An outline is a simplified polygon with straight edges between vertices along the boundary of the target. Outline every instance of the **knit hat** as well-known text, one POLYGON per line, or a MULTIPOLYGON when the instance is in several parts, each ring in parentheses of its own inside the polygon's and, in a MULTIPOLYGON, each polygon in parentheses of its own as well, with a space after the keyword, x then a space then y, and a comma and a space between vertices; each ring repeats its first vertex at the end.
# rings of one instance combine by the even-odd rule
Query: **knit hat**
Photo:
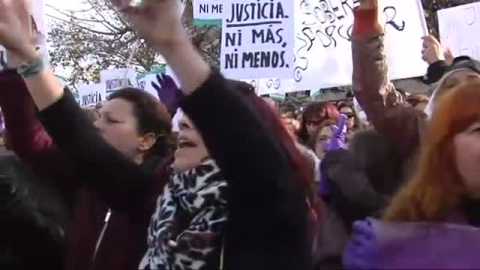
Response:
POLYGON ((461 56, 454 59, 451 66, 450 67, 450 71, 454 71, 460 69, 469 69, 467 70, 473 71, 480 74, 480 61, 478 61, 467 56, 461 56))
POLYGON ((472 59, 466 56, 458 57, 452 62, 451 71, 444 75, 442 79, 436 85, 429 102, 427 106, 424 111, 427 115, 430 120, 433 113, 434 108, 434 104, 436 100, 437 93, 446 80, 459 72, 474 72, 480 74, 480 62, 472 59))

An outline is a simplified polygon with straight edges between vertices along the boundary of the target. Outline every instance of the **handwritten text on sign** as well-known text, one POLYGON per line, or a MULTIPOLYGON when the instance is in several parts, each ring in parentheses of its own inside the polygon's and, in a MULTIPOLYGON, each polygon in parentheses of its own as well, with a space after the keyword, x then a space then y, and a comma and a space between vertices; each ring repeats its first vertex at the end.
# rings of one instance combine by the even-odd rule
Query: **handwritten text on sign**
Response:
POLYGON ((464 5, 438 11, 439 26, 442 44, 443 45, 450 48, 455 56, 467 55, 476 59, 480 59, 480 36, 477 34, 480 30, 480 3, 474 3, 472 4, 464 5))
MULTIPOLYGON (((316 90, 320 88, 349 85, 352 77, 352 63, 351 44, 353 31, 354 13, 354 8, 360 0, 297 0, 295 6, 295 27, 296 39, 294 76, 297 89, 309 89, 316 90)), ((414 77, 423 75, 426 71, 427 66, 418 55, 421 51, 422 47, 421 37, 427 33, 423 10, 420 0, 385 0, 383 12, 387 23, 386 28, 386 38, 385 49, 387 54, 389 66, 389 74, 391 79, 398 79, 414 77)))
POLYGON ((277 77, 282 78, 287 78, 292 77, 294 55, 294 34, 293 1, 289 0, 257 0, 257 1, 238 3, 232 3, 224 6, 224 14, 222 28, 222 47, 221 60, 222 70, 225 76, 236 79, 277 77))

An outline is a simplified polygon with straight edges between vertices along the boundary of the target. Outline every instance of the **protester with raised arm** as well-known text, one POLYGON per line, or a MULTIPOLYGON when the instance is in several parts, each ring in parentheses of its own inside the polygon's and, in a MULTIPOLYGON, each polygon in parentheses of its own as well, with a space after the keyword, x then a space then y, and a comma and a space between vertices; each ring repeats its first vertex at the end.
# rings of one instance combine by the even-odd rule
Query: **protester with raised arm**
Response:
MULTIPOLYGON (((155 208, 155 202, 168 178, 168 174, 164 169, 158 170, 159 175, 155 176, 159 160, 167 155, 168 142, 170 131, 170 118, 164 107, 153 97, 144 92, 133 89, 124 89, 115 93, 100 111, 100 119, 93 125, 75 102, 60 105, 46 113, 45 119, 50 119, 48 133, 36 117, 37 109, 19 72, 25 77, 32 76, 46 66, 39 65, 36 69, 23 69, 4 71, 0 74, 0 105, 4 113, 13 150, 34 172, 43 185, 51 185, 60 191, 63 199, 75 210, 66 232, 64 269, 136 269, 147 247, 146 232, 151 214, 155 208), (103 182, 104 178, 112 179, 113 186, 109 186, 103 182), (112 196, 107 192, 114 189, 116 193, 112 196), (72 113, 67 108, 75 107, 72 113), (92 185, 98 188, 92 191, 92 185)), ((14 12, 2 1, 0 11, 3 17, 16 25, 14 12)), ((30 37, 21 31, 6 29, 21 38, 18 42, 26 42, 21 46, 30 50, 29 42, 22 39, 30 37)), ((55 78, 51 78, 52 85, 59 86, 55 78)), ((17 54, 17 59, 23 59, 22 54, 17 54)), ((71 94, 67 90, 65 95, 71 98, 71 94)), ((42 63, 41 59, 37 57, 38 63, 42 63)))
MULTIPOLYGON (((353 62, 353 89, 358 102, 364 110, 371 124, 382 134, 395 144, 398 152, 403 156, 407 175, 411 170, 409 162, 417 151, 422 136, 422 132, 427 116, 424 112, 418 111, 407 103, 388 78, 388 65, 385 53, 385 32, 382 20, 382 0, 361 0, 360 5, 354 12, 354 24, 352 44, 353 62)), ((435 91, 439 97, 469 77, 474 76, 480 76, 480 70, 475 61, 468 59, 464 61, 454 61, 450 69, 450 73, 446 74, 435 91)), ((436 97, 430 100, 431 104, 427 109, 434 107, 436 97)))
POLYGON ((480 214, 479 210, 480 200, 480 177, 478 166, 480 159, 480 107, 477 103, 480 99, 480 77, 471 77, 437 100, 437 105, 426 131, 425 140, 421 148, 419 161, 413 177, 393 198, 391 204, 385 211, 381 220, 371 219, 355 222, 353 229, 354 235, 345 250, 343 260, 345 269, 479 269, 480 259, 476 254, 480 246, 480 214))
MULTIPOLYGON (((136 30, 144 38, 165 57, 182 84, 184 97, 180 106, 199 130, 212 157, 217 163, 229 186, 228 199, 228 221, 224 233, 224 262, 227 269, 311 269, 311 244, 308 237, 307 213, 309 209, 305 191, 297 178, 297 173, 291 163, 288 147, 278 139, 243 96, 217 72, 210 67, 195 50, 182 26, 178 10, 179 2, 175 0, 149 1, 141 8, 130 8, 123 11, 136 30)), ((19 70, 38 108, 42 123, 58 146, 75 166, 94 163, 99 154, 105 158, 107 153, 114 152, 95 132, 85 134, 72 126, 78 126, 91 131, 91 126, 74 101, 72 96, 62 88, 36 51, 26 42, 28 35, 19 30, 17 19, 4 0, 0 2, 0 43, 21 58, 25 63, 19 70), (74 121, 68 128, 60 130, 68 117, 74 121), (83 142, 73 143, 75 138, 83 142), (63 115, 60 119, 54 115, 63 115)), ((123 167, 124 176, 119 176, 114 169, 101 172, 105 177, 96 180, 82 178, 84 184, 115 207, 129 211, 137 209, 143 201, 139 198, 148 186, 143 180, 152 181, 148 178, 140 178, 137 172, 126 173, 123 167), (124 201, 115 201, 120 197, 124 197, 124 201)), ((169 265, 157 265, 155 261, 149 261, 144 269, 169 269, 169 265)), ((111 154, 109 162, 117 162, 119 166, 133 167, 120 158, 111 154)), ((138 219, 139 225, 143 224, 143 216, 138 219)), ((153 256, 161 254, 154 252, 153 256)))

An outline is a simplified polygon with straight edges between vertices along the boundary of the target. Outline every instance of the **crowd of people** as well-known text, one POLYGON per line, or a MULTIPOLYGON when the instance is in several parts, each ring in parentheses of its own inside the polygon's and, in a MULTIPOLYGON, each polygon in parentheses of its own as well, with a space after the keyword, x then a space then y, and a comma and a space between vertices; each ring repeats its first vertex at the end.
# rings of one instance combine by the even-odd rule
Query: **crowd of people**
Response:
POLYGON ((101 107, 82 111, 69 90, 60 85, 42 55, 30 42, 34 33, 19 19, 17 2, 0 0, 0 43, 19 64, 0 72, 0 102, 5 124, 5 142, 14 155, 0 155, 0 269, 161 269, 165 270, 232 269, 318 270, 323 269, 479 269, 480 259, 474 253, 480 244, 480 98, 480 62, 465 56, 452 58, 433 37, 425 37, 423 57, 430 66, 424 79, 435 90, 429 95, 409 95, 395 87, 389 79, 384 40, 385 31, 380 19, 380 0, 362 0, 356 9, 352 41, 353 65, 353 94, 368 118, 362 120, 352 100, 337 102, 312 102, 297 120, 283 113, 272 100, 259 98, 249 84, 228 79, 204 60, 191 43, 178 15, 178 0, 147 1, 140 7, 117 3, 119 9, 139 35, 164 57, 179 79, 181 87, 165 76, 168 86, 157 89, 160 100, 139 89, 125 88, 112 93, 101 107))

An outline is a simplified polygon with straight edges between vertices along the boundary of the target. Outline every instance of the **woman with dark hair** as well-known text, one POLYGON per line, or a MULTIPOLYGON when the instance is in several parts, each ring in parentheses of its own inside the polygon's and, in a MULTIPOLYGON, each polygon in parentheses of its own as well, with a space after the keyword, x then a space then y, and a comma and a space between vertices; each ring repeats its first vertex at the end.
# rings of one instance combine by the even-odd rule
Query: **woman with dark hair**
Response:
MULTIPOLYGON (((153 215, 148 238, 149 248, 139 268, 161 269, 165 267, 169 268, 198 269, 218 269, 222 259, 222 249, 230 244, 221 240, 226 236, 224 230, 227 226, 246 227, 241 220, 232 225, 229 224, 230 210, 228 206, 229 201, 227 181, 217 163, 205 145, 205 142, 195 125, 185 114, 180 121, 177 144, 178 148, 172 165, 173 174, 164 192, 159 198, 157 211, 153 215), (188 185, 181 179, 195 179, 195 181, 190 180, 188 185), (203 224, 200 231, 197 224, 203 224), (166 238, 170 241, 161 241, 166 238), (192 200, 182 198, 193 198, 192 200)), ((252 106, 265 123, 270 131, 275 134, 288 156, 290 165, 295 171, 295 179, 302 188, 309 206, 309 234, 311 238, 315 237, 314 229, 317 225, 317 218, 320 207, 315 195, 313 176, 305 158, 296 148, 294 140, 289 135, 277 113, 263 100, 257 96, 249 84, 235 81, 228 81, 229 86, 239 93, 246 103, 252 106)), ((244 202, 246 207, 250 202, 244 202)))
POLYGON ((414 177, 394 196, 391 204, 384 213, 382 221, 370 220, 356 222, 353 228, 354 236, 346 248, 344 256, 344 266, 349 269, 479 269, 480 260, 476 253, 479 247, 480 233, 478 229, 480 222, 479 208, 480 186, 478 165, 480 161, 480 107, 477 102, 480 98, 480 78, 471 78, 443 95, 438 101, 421 149, 420 158, 414 177))
POLYGON ((337 108, 332 104, 328 102, 314 102, 308 106, 303 113, 301 121, 300 131, 299 129, 298 137, 301 143, 307 145, 314 133, 317 132, 320 126, 324 121, 329 120, 338 121, 339 117, 339 113, 337 108))
MULTIPOLYGON (((42 184, 56 189, 60 194, 63 202, 73 209, 74 214, 66 231, 65 260, 64 269, 136 269, 146 247, 145 234, 150 216, 155 208, 155 201, 167 180, 168 172, 159 165, 159 159, 167 157, 170 128, 170 120, 165 108, 156 99, 145 92, 135 89, 124 89, 114 93, 100 110, 99 117, 94 125, 84 112, 78 108, 78 114, 54 113, 51 118, 62 119, 49 127, 50 136, 36 117, 35 105, 21 76, 14 71, 3 71, 0 75, 0 106, 4 113, 12 149, 33 171, 42 184), (102 178, 121 179, 125 177, 134 182, 139 180, 150 188, 140 191, 125 184, 125 193, 117 196, 101 197, 82 182, 102 183, 102 178), (81 147, 73 151, 64 151, 57 146, 67 144, 70 148, 81 147), (96 143, 92 139, 101 135, 105 141, 105 145, 96 143), (97 152, 92 156, 82 154, 92 148, 97 152), (139 199, 135 202, 129 192, 138 193, 139 199), (86 121, 87 125, 83 125, 79 118, 86 121), (53 137, 57 133, 62 135, 53 137)), ((101 190, 110 190, 112 186, 104 185, 101 190)))
POLYGON ((20 270, 29 269, 44 269, 59 270, 63 269, 65 234, 65 230, 70 216, 70 212, 57 193, 47 186, 39 185, 31 171, 14 155, 5 153, 0 156, 0 222, 1 226, 0 235, 0 269, 20 270))
MULTIPOLYGON (((254 107, 222 76, 208 65, 193 47, 183 26, 177 9, 180 2, 175 0, 143 2, 145 6, 138 8, 129 7, 123 10, 135 29, 163 55, 181 82, 183 97, 180 106, 198 130, 211 157, 217 164, 228 186, 227 199, 228 220, 221 236, 222 247, 216 245, 213 251, 221 251, 212 259, 218 262, 213 265, 204 263, 204 250, 191 250, 199 261, 182 261, 183 255, 176 256, 175 251, 183 248, 181 240, 186 227, 169 226, 155 221, 177 222, 184 217, 188 219, 196 217, 201 209, 187 208, 200 194, 179 197, 185 204, 177 206, 156 218, 159 211, 165 211, 161 201, 153 216, 148 235, 157 241, 150 242, 149 251, 140 265, 146 269, 168 269, 182 264, 190 269, 217 269, 224 262, 227 269, 293 269, 304 270, 311 269, 311 243, 308 231, 309 204, 299 174, 292 164, 289 147, 280 140, 254 107), (194 211, 194 215, 190 214, 184 210, 194 211)), ((144 226, 144 212, 152 210, 146 208, 145 194, 150 194, 152 187, 152 178, 134 169, 137 165, 117 153, 95 132, 74 101, 73 97, 58 84, 51 70, 45 67, 42 59, 32 47, 27 44, 28 33, 21 31, 10 6, 0 1, 2 13, 0 17, 0 43, 26 62, 20 71, 40 112, 43 124, 59 147, 67 155, 79 172, 79 165, 91 165, 105 159, 121 168, 110 168, 102 171, 100 179, 82 178, 83 184, 114 207, 128 212, 139 227, 144 226), (70 119, 74 122, 64 130, 65 119, 70 119), (75 143, 75 139, 82 141, 75 143)), ((125 108, 125 104, 117 101, 108 106, 115 99, 108 102, 104 107, 107 126, 100 126, 104 138, 114 134, 104 131, 109 124, 130 124, 128 115, 122 120, 110 119, 112 110, 132 112, 134 108, 125 108)), ((138 141, 140 151, 153 142, 153 136, 134 136, 138 141)), ((195 178, 183 177, 179 181, 187 187, 196 188, 195 178)), ((192 142, 177 140, 179 151, 192 146, 192 142)), ((132 151, 131 144, 122 140, 114 143, 132 151)), ((195 223, 191 219, 189 224, 201 231, 205 223, 195 223)), ((210 196, 199 200, 206 203, 212 200, 210 196)), ((199 242, 200 248, 211 243, 199 242)), ((175 180, 168 182, 175 186, 175 180)), ((119 258, 118 253, 111 258, 119 258)), ((209 180, 222 180, 217 177, 209 180)))

